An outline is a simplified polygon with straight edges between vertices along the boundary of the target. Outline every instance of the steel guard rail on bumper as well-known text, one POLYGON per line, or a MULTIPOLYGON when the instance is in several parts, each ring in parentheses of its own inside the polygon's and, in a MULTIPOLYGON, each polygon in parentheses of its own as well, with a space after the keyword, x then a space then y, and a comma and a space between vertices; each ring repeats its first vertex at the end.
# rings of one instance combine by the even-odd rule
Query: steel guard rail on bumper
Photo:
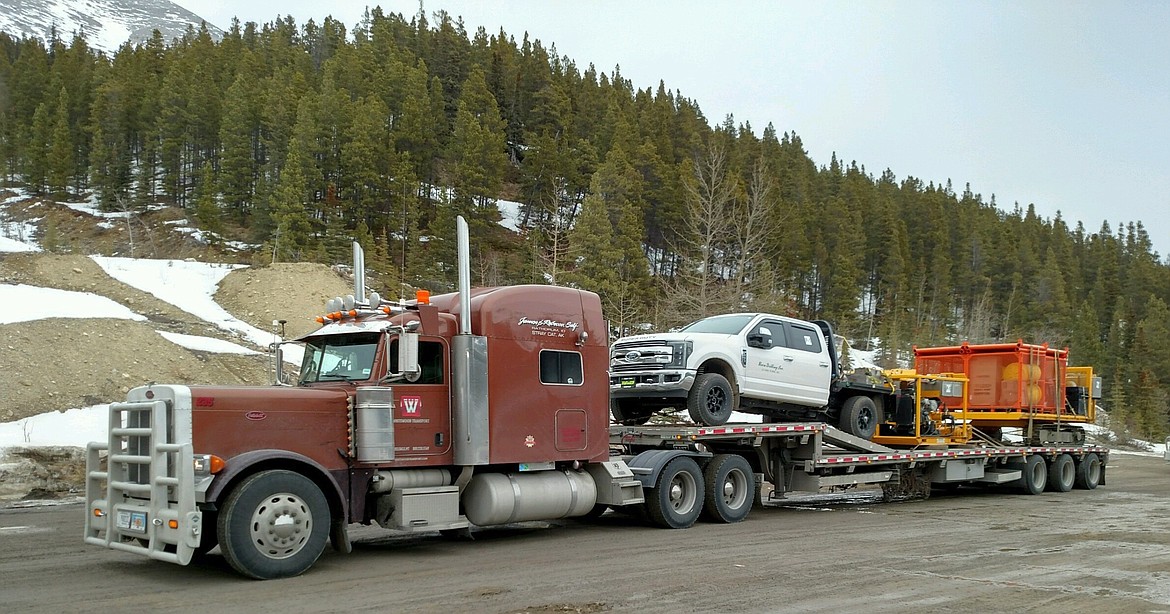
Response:
POLYGON ((168 419, 166 402, 160 400, 110 404, 108 442, 92 442, 87 446, 84 539, 85 543, 147 556, 153 559, 187 565, 200 543, 203 517, 194 500, 194 463, 191 443, 174 444, 165 442, 168 419), (106 472, 101 470, 100 451, 108 451, 106 472), (173 455, 174 469, 170 471, 170 460, 173 455), (137 473, 137 479, 131 479, 131 473, 137 473))

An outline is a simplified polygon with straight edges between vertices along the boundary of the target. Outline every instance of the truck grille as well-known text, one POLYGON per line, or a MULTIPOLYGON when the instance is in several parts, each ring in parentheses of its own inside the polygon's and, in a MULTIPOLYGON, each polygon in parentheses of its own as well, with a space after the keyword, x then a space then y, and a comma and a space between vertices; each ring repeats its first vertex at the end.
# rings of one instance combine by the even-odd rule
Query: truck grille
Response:
POLYGON ((663 341, 655 340, 644 340, 618 343, 614 345, 611 351, 610 371, 616 373, 632 371, 654 370, 667 368, 672 358, 672 348, 663 341))

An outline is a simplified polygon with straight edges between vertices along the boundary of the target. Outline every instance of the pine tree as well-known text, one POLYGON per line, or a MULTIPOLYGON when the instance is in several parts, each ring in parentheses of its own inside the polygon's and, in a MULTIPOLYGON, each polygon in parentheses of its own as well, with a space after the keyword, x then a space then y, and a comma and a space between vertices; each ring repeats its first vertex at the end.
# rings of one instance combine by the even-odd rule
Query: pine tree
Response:
POLYGON ((43 194, 47 187, 50 169, 50 146, 53 131, 49 108, 44 102, 36 106, 36 111, 33 117, 30 133, 25 145, 24 179, 30 190, 35 194, 43 194))
POLYGON ((457 211, 466 217, 473 236, 484 240, 500 218, 495 199, 503 179, 507 162, 504 139, 504 123, 495 100, 487 88, 482 70, 474 68, 464 84, 457 111, 454 132, 448 153, 452 168, 452 184, 457 211))
POLYGON ((272 246, 273 261, 298 261, 308 259, 317 248, 312 236, 313 228, 311 217, 306 207, 308 184, 304 171, 308 161, 299 137, 294 137, 289 144, 287 160, 272 193, 272 216, 275 226, 274 235, 271 240, 272 246))
POLYGON ((202 229, 212 233, 212 243, 216 239, 215 235, 224 231, 221 217, 222 213, 216 199, 215 180, 211 162, 204 162, 197 177, 197 182, 194 194, 194 214, 202 229))
POLYGON ((55 112, 55 117, 49 153, 48 174, 48 188, 53 197, 64 198, 68 196, 68 188, 75 166, 74 146, 69 123, 69 115, 68 96, 66 90, 62 87, 59 94, 55 112))
POLYGON ((258 103, 259 92, 256 76, 248 70, 241 70, 227 91, 223 103, 223 116, 219 131, 219 140, 221 144, 219 179, 218 188, 222 194, 225 208, 237 223, 245 223, 250 216, 254 198, 254 186, 259 169, 257 163, 260 155, 261 123, 261 114, 258 103))

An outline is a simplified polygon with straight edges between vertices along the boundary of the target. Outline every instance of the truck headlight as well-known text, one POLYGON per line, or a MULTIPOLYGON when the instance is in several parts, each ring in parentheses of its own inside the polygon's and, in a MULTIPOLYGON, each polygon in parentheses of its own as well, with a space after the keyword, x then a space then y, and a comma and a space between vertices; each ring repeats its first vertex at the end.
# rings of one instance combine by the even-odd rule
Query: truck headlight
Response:
POLYGON ((203 477, 221 472, 225 468, 225 463, 223 459, 217 456, 208 454, 194 455, 193 459, 195 475, 203 477))
POLYGON ((685 367, 693 348, 693 343, 690 341, 671 341, 666 344, 672 349, 672 357, 668 366, 674 368, 681 368, 685 367))

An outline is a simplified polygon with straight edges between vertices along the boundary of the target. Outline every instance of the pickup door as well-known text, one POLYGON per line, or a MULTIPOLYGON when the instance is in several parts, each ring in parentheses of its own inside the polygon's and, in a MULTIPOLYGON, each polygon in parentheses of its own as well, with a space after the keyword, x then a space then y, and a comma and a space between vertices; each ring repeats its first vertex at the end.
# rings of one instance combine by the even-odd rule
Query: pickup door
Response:
POLYGON ((818 407, 826 405, 828 401, 831 374, 830 361, 822 335, 814 326, 767 318, 754 322, 746 332, 747 338, 744 393, 748 396, 818 407))

